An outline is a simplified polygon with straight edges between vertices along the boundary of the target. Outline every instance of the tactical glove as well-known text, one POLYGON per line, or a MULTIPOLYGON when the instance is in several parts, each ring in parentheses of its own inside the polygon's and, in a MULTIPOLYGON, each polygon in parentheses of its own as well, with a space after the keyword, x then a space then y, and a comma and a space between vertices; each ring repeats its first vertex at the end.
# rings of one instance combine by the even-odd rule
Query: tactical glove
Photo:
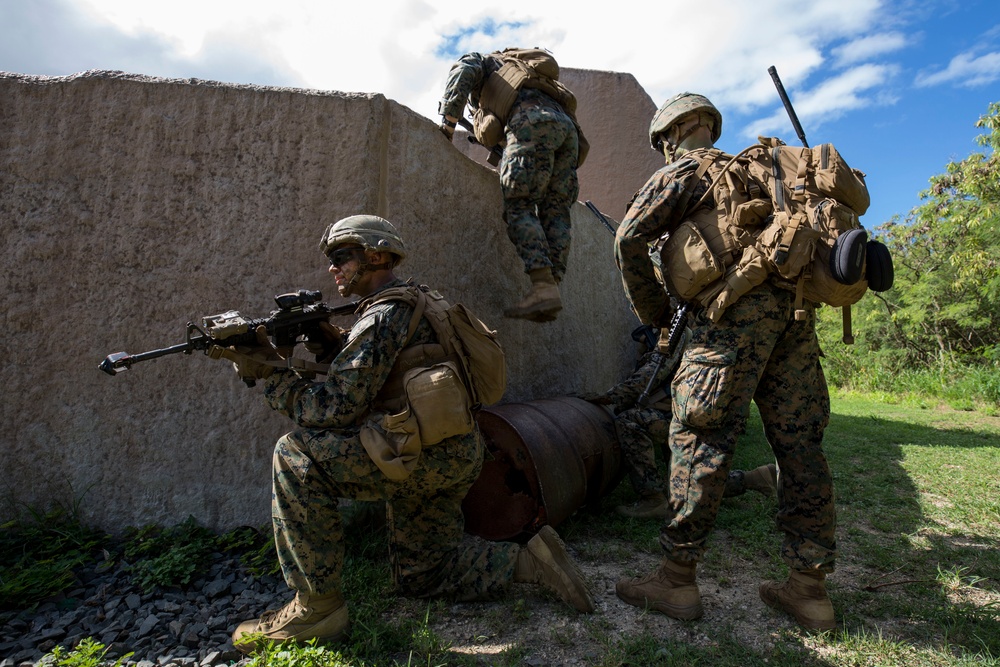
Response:
POLYGON ((274 371, 276 367, 273 363, 267 363, 286 359, 290 350, 283 354, 270 342, 265 328, 262 324, 254 331, 259 345, 254 347, 244 346, 233 346, 226 348, 219 346, 212 346, 209 350, 209 357, 214 358, 225 358, 233 362, 233 366, 239 377, 250 387, 254 386, 257 379, 263 379, 269 377, 274 371))
POLYGON ((318 340, 311 338, 304 344, 305 350, 314 355, 318 363, 331 363, 343 348, 346 331, 339 327, 326 322, 320 322, 318 326, 319 332, 318 340))
POLYGON ((439 128, 444 135, 449 141, 453 141, 453 137, 455 132, 456 127, 456 123, 448 120, 447 118, 443 118, 439 128))

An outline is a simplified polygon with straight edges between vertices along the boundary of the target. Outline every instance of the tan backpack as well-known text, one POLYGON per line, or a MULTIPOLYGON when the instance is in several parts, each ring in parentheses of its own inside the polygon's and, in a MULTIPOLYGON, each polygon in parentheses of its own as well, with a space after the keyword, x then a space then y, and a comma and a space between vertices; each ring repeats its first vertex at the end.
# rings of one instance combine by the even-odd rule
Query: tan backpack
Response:
POLYGON ((409 285, 404 287, 390 288, 376 294, 372 304, 393 300, 402 301, 412 306, 414 310, 409 329, 408 341, 412 336, 421 317, 425 317, 431 325, 445 353, 458 359, 460 370, 473 403, 476 407, 494 404, 501 400, 506 387, 506 372, 505 355, 497 337, 496 331, 490 329, 461 303, 450 305, 441 294, 426 287, 409 285))
POLYGON ((701 304, 712 321, 718 321, 726 308, 751 289, 770 277, 778 286, 796 292, 796 319, 804 318, 803 300, 844 307, 844 340, 851 343, 849 306, 858 301, 868 289, 865 273, 865 233, 858 219, 868 208, 870 201, 863 173, 850 168, 833 145, 825 144, 812 148, 789 147, 776 138, 759 138, 759 143, 732 157, 712 149, 699 156, 699 167, 688 182, 678 210, 685 210, 690 191, 706 173, 713 179, 710 187, 682 221, 658 241, 666 287, 681 299, 701 304))
POLYGON ((559 81, 559 65, 549 51, 538 48, 525 49, 509 48, 489 54, 503 61, 502 67, 487 78, 480 96, 479 105, 473 116, 474 135, 481 144, 488 147, 497 146, 503 139, 504 129, 519 91, 523 88, 534 88, 540 90, 556 101, 573 121, 578 131, 580 148, 577 166, 582 165, 589 150, 589 145, 576 119, 577 100, 574 94, 559 81))
POLYGON ((461 304, 451 305, 438 293, 423 286, 408 286, 385 289, 373 297, 368 305, 395 300, 411 304, 413 311, 408 327, 406 343, 376 400, 376 406, 361 425, 359 436, 362 444, 375 464, 389 479, 401 481, 411 474, 418 462, 422 448, 435 445, 453 436, 471 433, 475 428, 474 410, 482 405, 500 401, 506 385, 505 356, 493 332, 461 304), (436 334, 439 343, 409 345, 422 318, 427 318, 436 334))
POLYGON ((779 281, 788 281, 786 287, 796 291, 798 308, 803 298, 837 307, 849 306, 859 301, 869 287, 865 278, 865 233, 859 220, 871 203, 863 172, 850 168, 834 146, 825 144, 810 148, 788 146, 776 138, 759 138, 763 149, 751 165, 751 173, 764 185, 774 204, 774 220, 758 237, 758 244, 770 258, 779 281), (853 246, 835 255, 835 248, 853 240, 853 246))

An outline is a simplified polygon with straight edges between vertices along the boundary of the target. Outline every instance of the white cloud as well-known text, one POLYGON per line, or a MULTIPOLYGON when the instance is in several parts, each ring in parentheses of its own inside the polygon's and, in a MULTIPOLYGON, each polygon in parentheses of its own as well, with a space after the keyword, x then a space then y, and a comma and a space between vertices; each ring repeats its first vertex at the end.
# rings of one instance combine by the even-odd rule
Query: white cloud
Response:
POLYGON ((890 32, 871 35, 860 38, 832 49, 831 53, 838 65, 842 66, 869 60, 875 57, 898 51, 909 44, 907 36, 899 32, 890 32))
POLYGON ((918 74, 914 84, 919 87, 927 87, 950 83, 965 87, 975 87, 985 85, 1000 79, 1000 52, 992 52, 977 57, 970 53, 963 53, 953 57, 947 68, 934 72, 918 74))
MULTIPOLYGON (((697 7, 623 0, 596 12, 573 0, 487 2, 461 5, 443 0, 383 0, 351 3, 301 0, 170 0, 37 0, 56 9, 63 6, 105 22, 105 36, 114 27, 123 50, 97 63, 80 46, 59 61, 81 63, 77 70, 39 73, 67 74, 96 66, 164 76, 193 76, 245 83, 298 86, 349 92, 379 92, 433 118, 447 71, 457 53, 472 50, 487 51, 512 45, 549 47, 563 66, 632 73, 656 103, 686 89, 707 94, 724 112, 749 113, 773 106, 777 98, 766 68, 775 64, 791 93, 825 78, 827 61, 838 54, 885 53, 901 36, 895 32, 854 41, 853 51, 841 42, 876 29, 884 9, 881 0, 754 0, 702 0, 697 7), (128 51, 150 43, 157 44, 157 55, 130 60, 128 51)), ((47 44, 48 51, 60 51, 61 44, 47 44)))
MULTIPOLYGON (((837 118, 849 111, 873 105, 892 102, 878 94, 879 89, 898 72, 897 66, 865 64, 826 80, 816 87, 797 95, 792 100, 796 113, 807 135, 823 123, 837 118), (874 97, 867 96, 868 91, 877 91, 874 97)), ((744 129, 744 136, 751 139, 760 136, 789 135, 790 122, 783 106, 779 108, 773 115, 750 122, 744 129)))

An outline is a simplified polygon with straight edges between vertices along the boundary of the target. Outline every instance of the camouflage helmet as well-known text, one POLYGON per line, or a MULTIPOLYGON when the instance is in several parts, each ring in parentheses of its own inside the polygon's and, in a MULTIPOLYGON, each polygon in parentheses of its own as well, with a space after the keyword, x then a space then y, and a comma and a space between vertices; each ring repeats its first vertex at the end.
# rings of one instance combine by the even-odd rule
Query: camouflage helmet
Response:
POLYGON ((397 230, 389 221, 375 215, 354 215, 340 220, 328 226, 321 239, 320 250, 327 255, 339 246, 346 244, 357 244, 367 249, 380 252, 388 252, 396 256, 396 265, 406 257, 405 246, 397 230))
POLYGON ((664 133, 673 125, 684 117, 693 112, 702 111, 709 113, 715 120, 712 136, 712 143, 716 142, 721 135, 722 123, 722 116, 716 107, 704 96, 697 94, 686 92, 674 96, 662 104, 652 119, 649 129, 649 135, 651 146, 660 152, 661 148, 659 136, 664 133))

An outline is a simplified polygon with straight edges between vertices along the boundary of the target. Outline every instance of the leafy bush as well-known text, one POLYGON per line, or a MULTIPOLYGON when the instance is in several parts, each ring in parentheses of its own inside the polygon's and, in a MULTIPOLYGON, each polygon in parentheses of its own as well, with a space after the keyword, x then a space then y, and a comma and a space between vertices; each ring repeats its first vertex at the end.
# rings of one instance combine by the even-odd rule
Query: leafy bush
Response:
POLYGON ((28 520, 15 520, 0 526, 0 609, 26 608, 69 587, 76 579, 74 570, 84 564, 95 560, 95 554, 109 541, 109 536, 102 532, 85 527, 75 517, 60 507, 45 514, 33 512, 28 520))
MULTIPOLYGON (((43 667, 96 667, 110 663, 102 662, 104 655, 108 649, 102 644, 88 637, 83 639, 73 650, 68 652, 60 646, 56 646, 51 652, 40 661, 39 665, 43 667)), ((112 663, 112 667, 119 667, 134 654, 129 653, 112 663)))
POLYGON ((161 528, 157 526, 147 526, 137 529, 131 528, 126 531, 123 557, 131 564, 130 568, 138 584, 148 593, 158 587, 171 587, 189 583, 208 561, 210 556, 216 549, 216 537, 211 531, 197 524, 195 518, 190 516, 185 521, 171 528, 161 528))

